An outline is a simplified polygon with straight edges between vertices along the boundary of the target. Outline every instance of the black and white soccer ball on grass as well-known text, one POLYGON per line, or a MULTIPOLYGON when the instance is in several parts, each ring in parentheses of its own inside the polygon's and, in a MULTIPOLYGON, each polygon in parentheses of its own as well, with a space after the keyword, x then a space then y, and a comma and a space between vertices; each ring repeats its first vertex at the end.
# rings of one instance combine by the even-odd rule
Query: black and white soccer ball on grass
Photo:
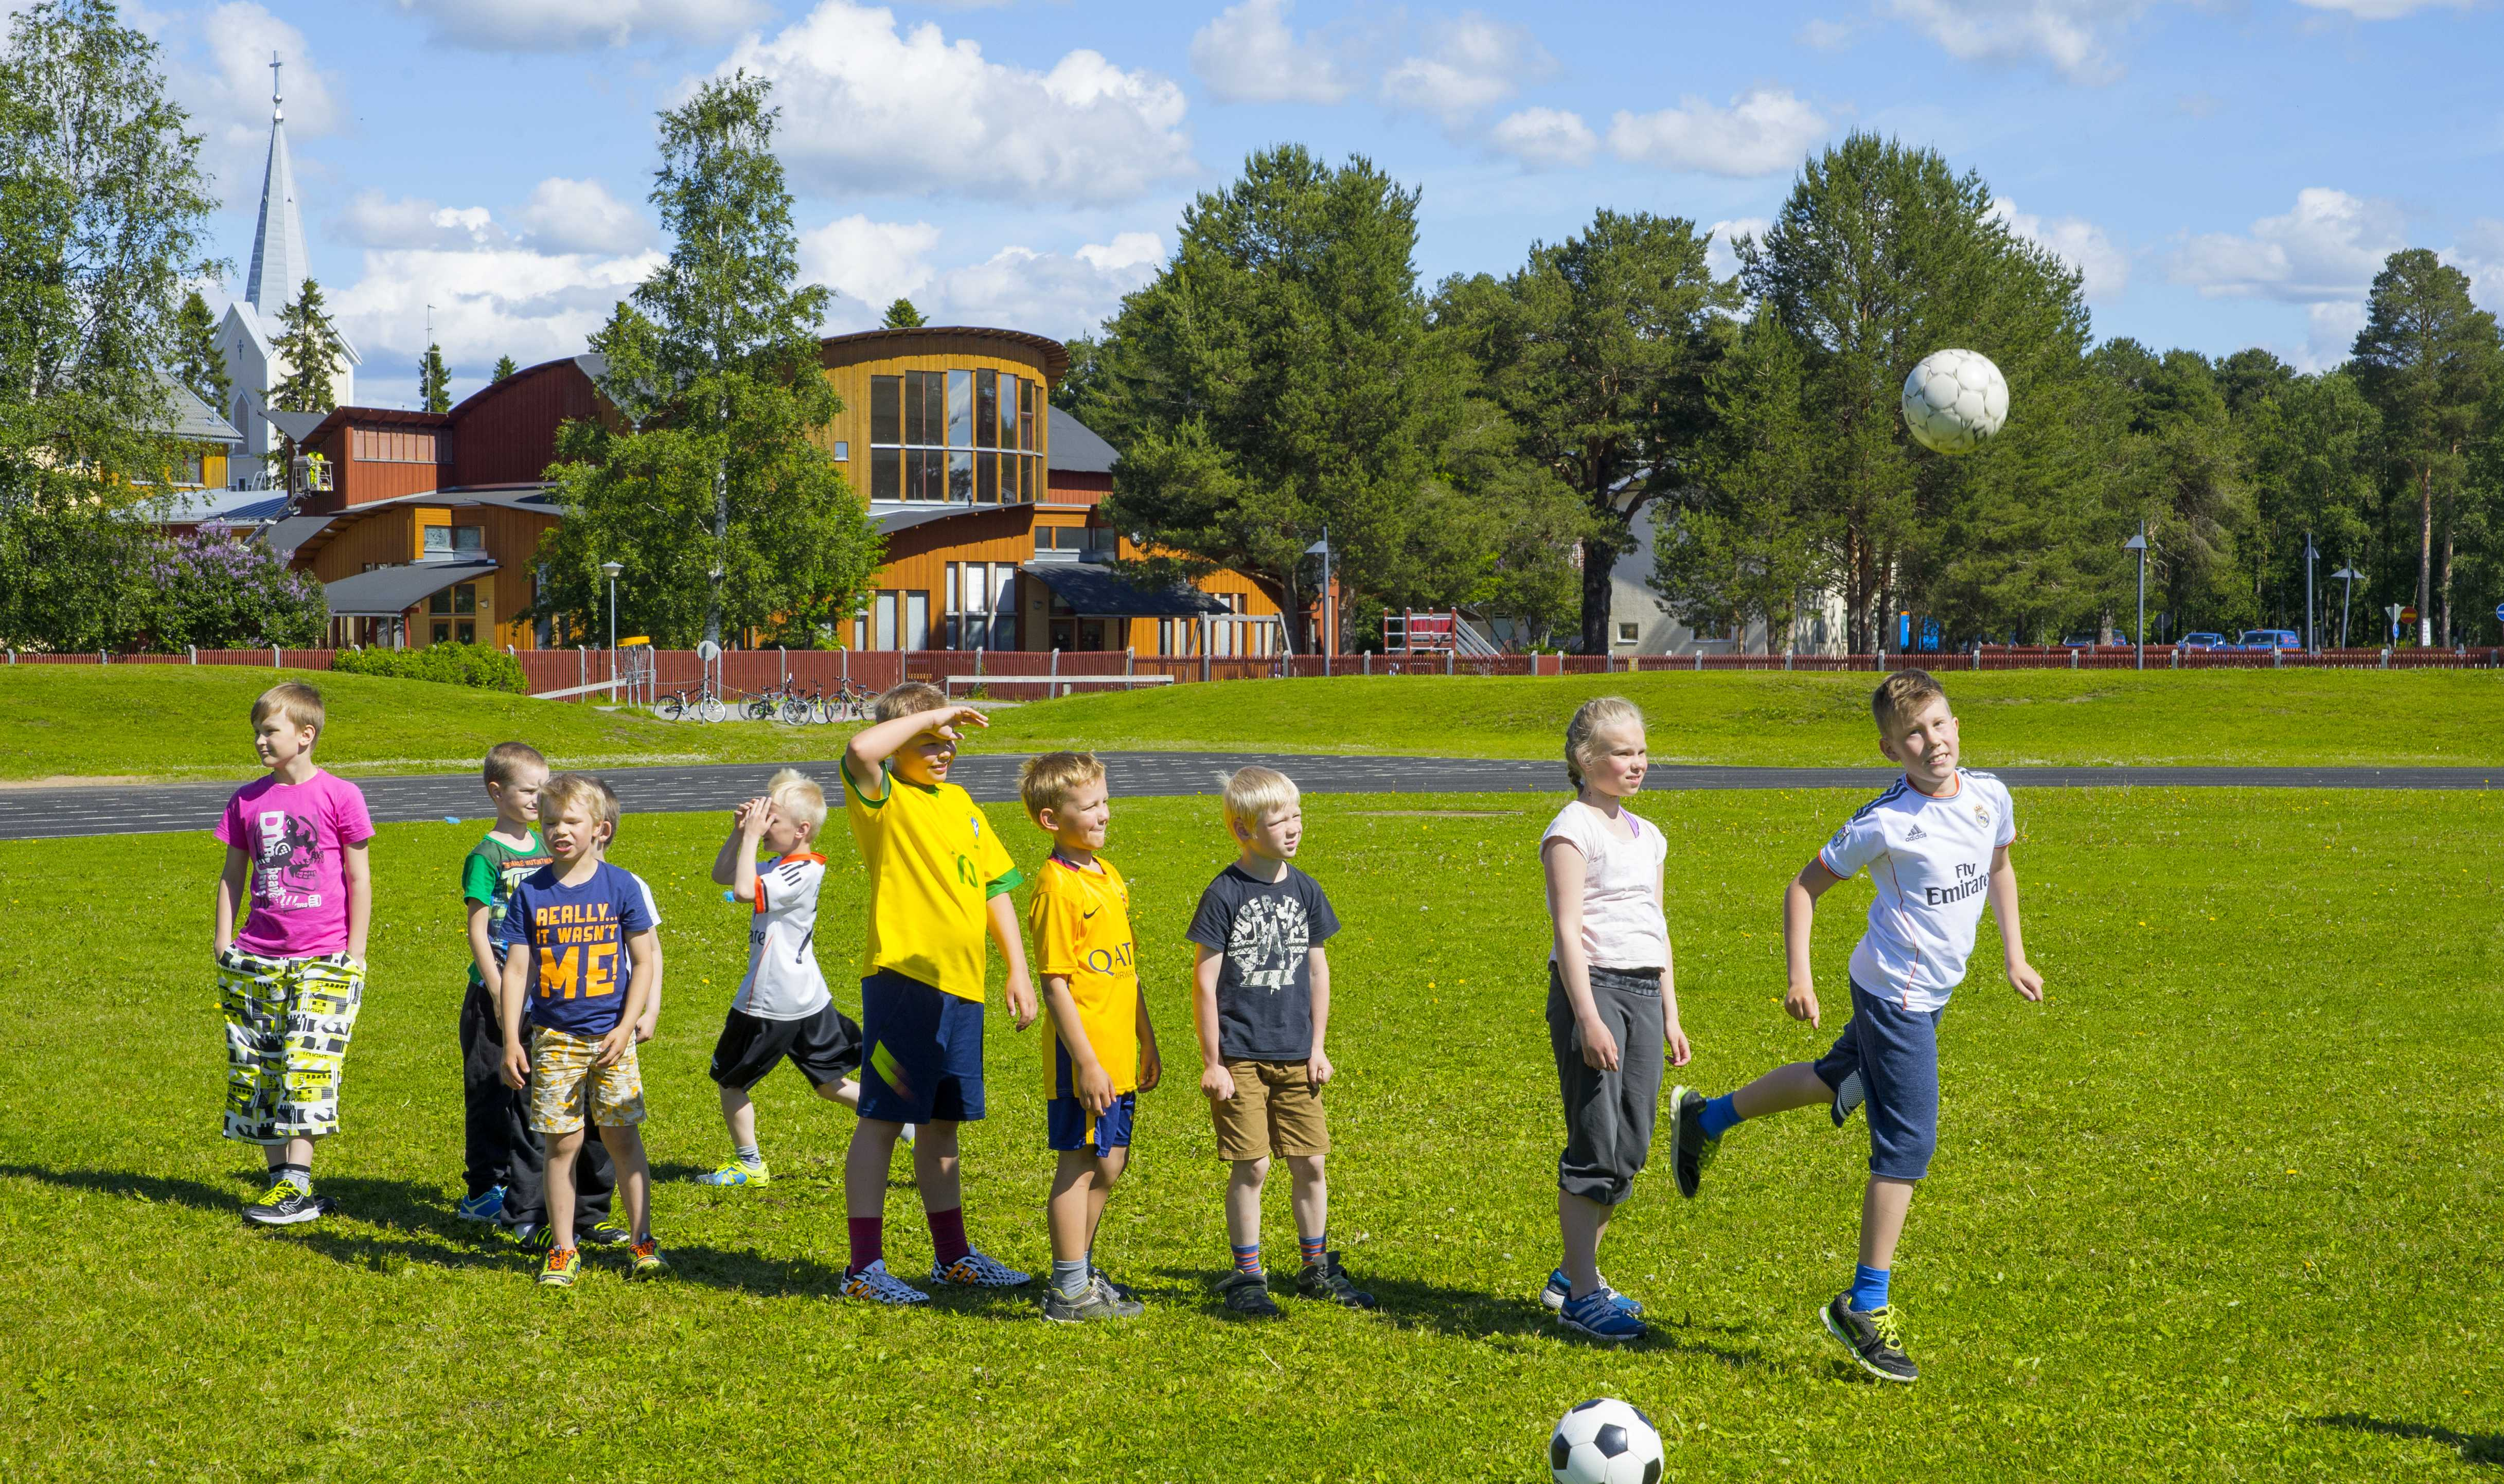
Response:
POLYGON ((1596 1398, 1575 1405, 1557 1424, 1548 1446, 1548 1460, 1556 1484, 1658 1484, 1664 1466, 1663 1446, 1657 1432, 1645 1414, 1627 1402, 1614 1398, 1596 1398))

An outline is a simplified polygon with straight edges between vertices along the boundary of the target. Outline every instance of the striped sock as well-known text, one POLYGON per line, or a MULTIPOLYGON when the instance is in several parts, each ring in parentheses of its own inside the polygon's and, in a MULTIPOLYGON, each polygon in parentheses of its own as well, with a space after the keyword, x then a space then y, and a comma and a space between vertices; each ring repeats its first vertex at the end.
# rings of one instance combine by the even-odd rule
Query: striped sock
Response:
POLYGON ((1263 1271, 1259 1243, 1246 1246, 1232 1246, 1235 1271, 1239 1274, 1261 1275, 1263 1271))
POLYGON ((1317 1266, 1324 1262, 1327 1257, 1327 1234, 1305 1237, 1300 1236, 1300 1246, 1303 1262, 1308 1266, 1317 1266))

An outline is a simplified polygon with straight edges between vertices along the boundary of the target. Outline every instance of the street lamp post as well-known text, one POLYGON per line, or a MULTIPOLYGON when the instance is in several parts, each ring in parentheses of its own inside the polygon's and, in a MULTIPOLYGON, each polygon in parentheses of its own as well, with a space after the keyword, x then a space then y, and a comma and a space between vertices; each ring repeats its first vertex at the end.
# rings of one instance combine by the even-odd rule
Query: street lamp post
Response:
POLYGON ((2317 653, 2314 620, 2314 568, 2318 555, 2309 530, 2306 535, 2304 555, 2307 567, 2307 601, 2305 634, 2306 648, 2309 653, 2317 653))
POLYGON ((1327 525, 1321 538, 1307 547, 1304 554, 1319 556, 1322 560, 1321 593, 1322 601, 1323 638, 1320 649, 1325 656, 1335 653, 1337 637, 1332 583, 1332 555, 1327 525))
POLYGON ((2144 670, 2145 583, 2147 543, 2144 535, 2144 524, 2142 520, 2139 533, 2123 544, 2123 550, 2136 553, 2138 561, 2138 620, 2135 632, 2136 669, 2144 670))
POLYGON ((2343 596, 2341 637, 2341 649, 2348 646, 2348 624, 2353 583, 2364 575, 2349 566, 2345 566, 2331 574, 2334 580, 2343 580, 2343 596))
POLYGON ((600 569, 608 580, 609 598, 609 655, 610 674, 609 699, 613 706, 616 700, 616 645, 615 592, 616 580, 623 570, 622 564, 612 561, 602 564, 600 569))

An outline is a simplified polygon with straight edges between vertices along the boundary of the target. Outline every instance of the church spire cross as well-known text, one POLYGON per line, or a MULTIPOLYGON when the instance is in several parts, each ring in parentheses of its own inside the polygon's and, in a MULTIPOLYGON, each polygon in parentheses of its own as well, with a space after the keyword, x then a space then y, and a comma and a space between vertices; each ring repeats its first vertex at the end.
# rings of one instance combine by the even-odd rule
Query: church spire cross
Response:
POLYGON ((283 121, 283 94, 281 88, 281 72, 282 64, 278 52, 273 50, 272 60, 268 65, 273 74, 272 91, 273 115, 273 122, 283 121))

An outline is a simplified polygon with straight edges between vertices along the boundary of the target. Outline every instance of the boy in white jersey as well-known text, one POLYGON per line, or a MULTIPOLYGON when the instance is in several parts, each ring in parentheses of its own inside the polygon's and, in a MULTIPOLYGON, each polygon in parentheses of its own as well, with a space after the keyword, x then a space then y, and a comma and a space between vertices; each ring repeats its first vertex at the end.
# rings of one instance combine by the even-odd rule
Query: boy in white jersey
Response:
POLYGON ((1850 959, 1852 1018, 1824 1058, 1782 1066, 1723 1097, 1687 1093, 1677 1108, 1676 1159, 1681 1193, 1692 1196, 1726 1129, 1743 1120, 1823 1103, 1839 1128, 1856 1106, 1866 1106, 1872 1150, 1856 1279, 1822 1311, 1824 1326, 1872 1376, 1903 1384, 1917 1380, 1888 1291, 1893 1257, 1913 1193, 1935 1147, 1938 1101, 1936 1020, 1965 970, 1986 901, 2000 925, 2007 981, 2028 1001, 2040 1001, 2043 982, 2023 951, 2015 876, 2007 852, 2015 835, 2010 793, 1994 776, 1959 769, 1959 727, 1937 681, 1919 669, 1890 674, 1871 697, 1883 754, 1905 768, 1905 777, 1855 813, 1788 887, 1785 905, 1785 935, 1791 986, 1785 1008, 1795 1019, 1821 1019, 1810 968, 1810 933, 1818 896, 1866 867, 1877 889, 1865 931, 1850 959))
POLYGON ((749 1090, 787 1056, 822 1097, 858 1110, 858 1086, 846 1077, 858 1071, 861 1058, 860 1028, 835 1006, 814 951, 817 907, 826 861, 812 848, 828 811, 821 786, 793 769, 782 769, 770 779, 767 794, 742 804, 713 866, 713 879, 737 900, 753 903, 748 963, 711 1061, 733 1149, 732 1157, 698 1183, 727 1187, 764 1186, 772 1179, 759 1146, 749 1090), (759 868, 760 847, 772 857, 759 868))

